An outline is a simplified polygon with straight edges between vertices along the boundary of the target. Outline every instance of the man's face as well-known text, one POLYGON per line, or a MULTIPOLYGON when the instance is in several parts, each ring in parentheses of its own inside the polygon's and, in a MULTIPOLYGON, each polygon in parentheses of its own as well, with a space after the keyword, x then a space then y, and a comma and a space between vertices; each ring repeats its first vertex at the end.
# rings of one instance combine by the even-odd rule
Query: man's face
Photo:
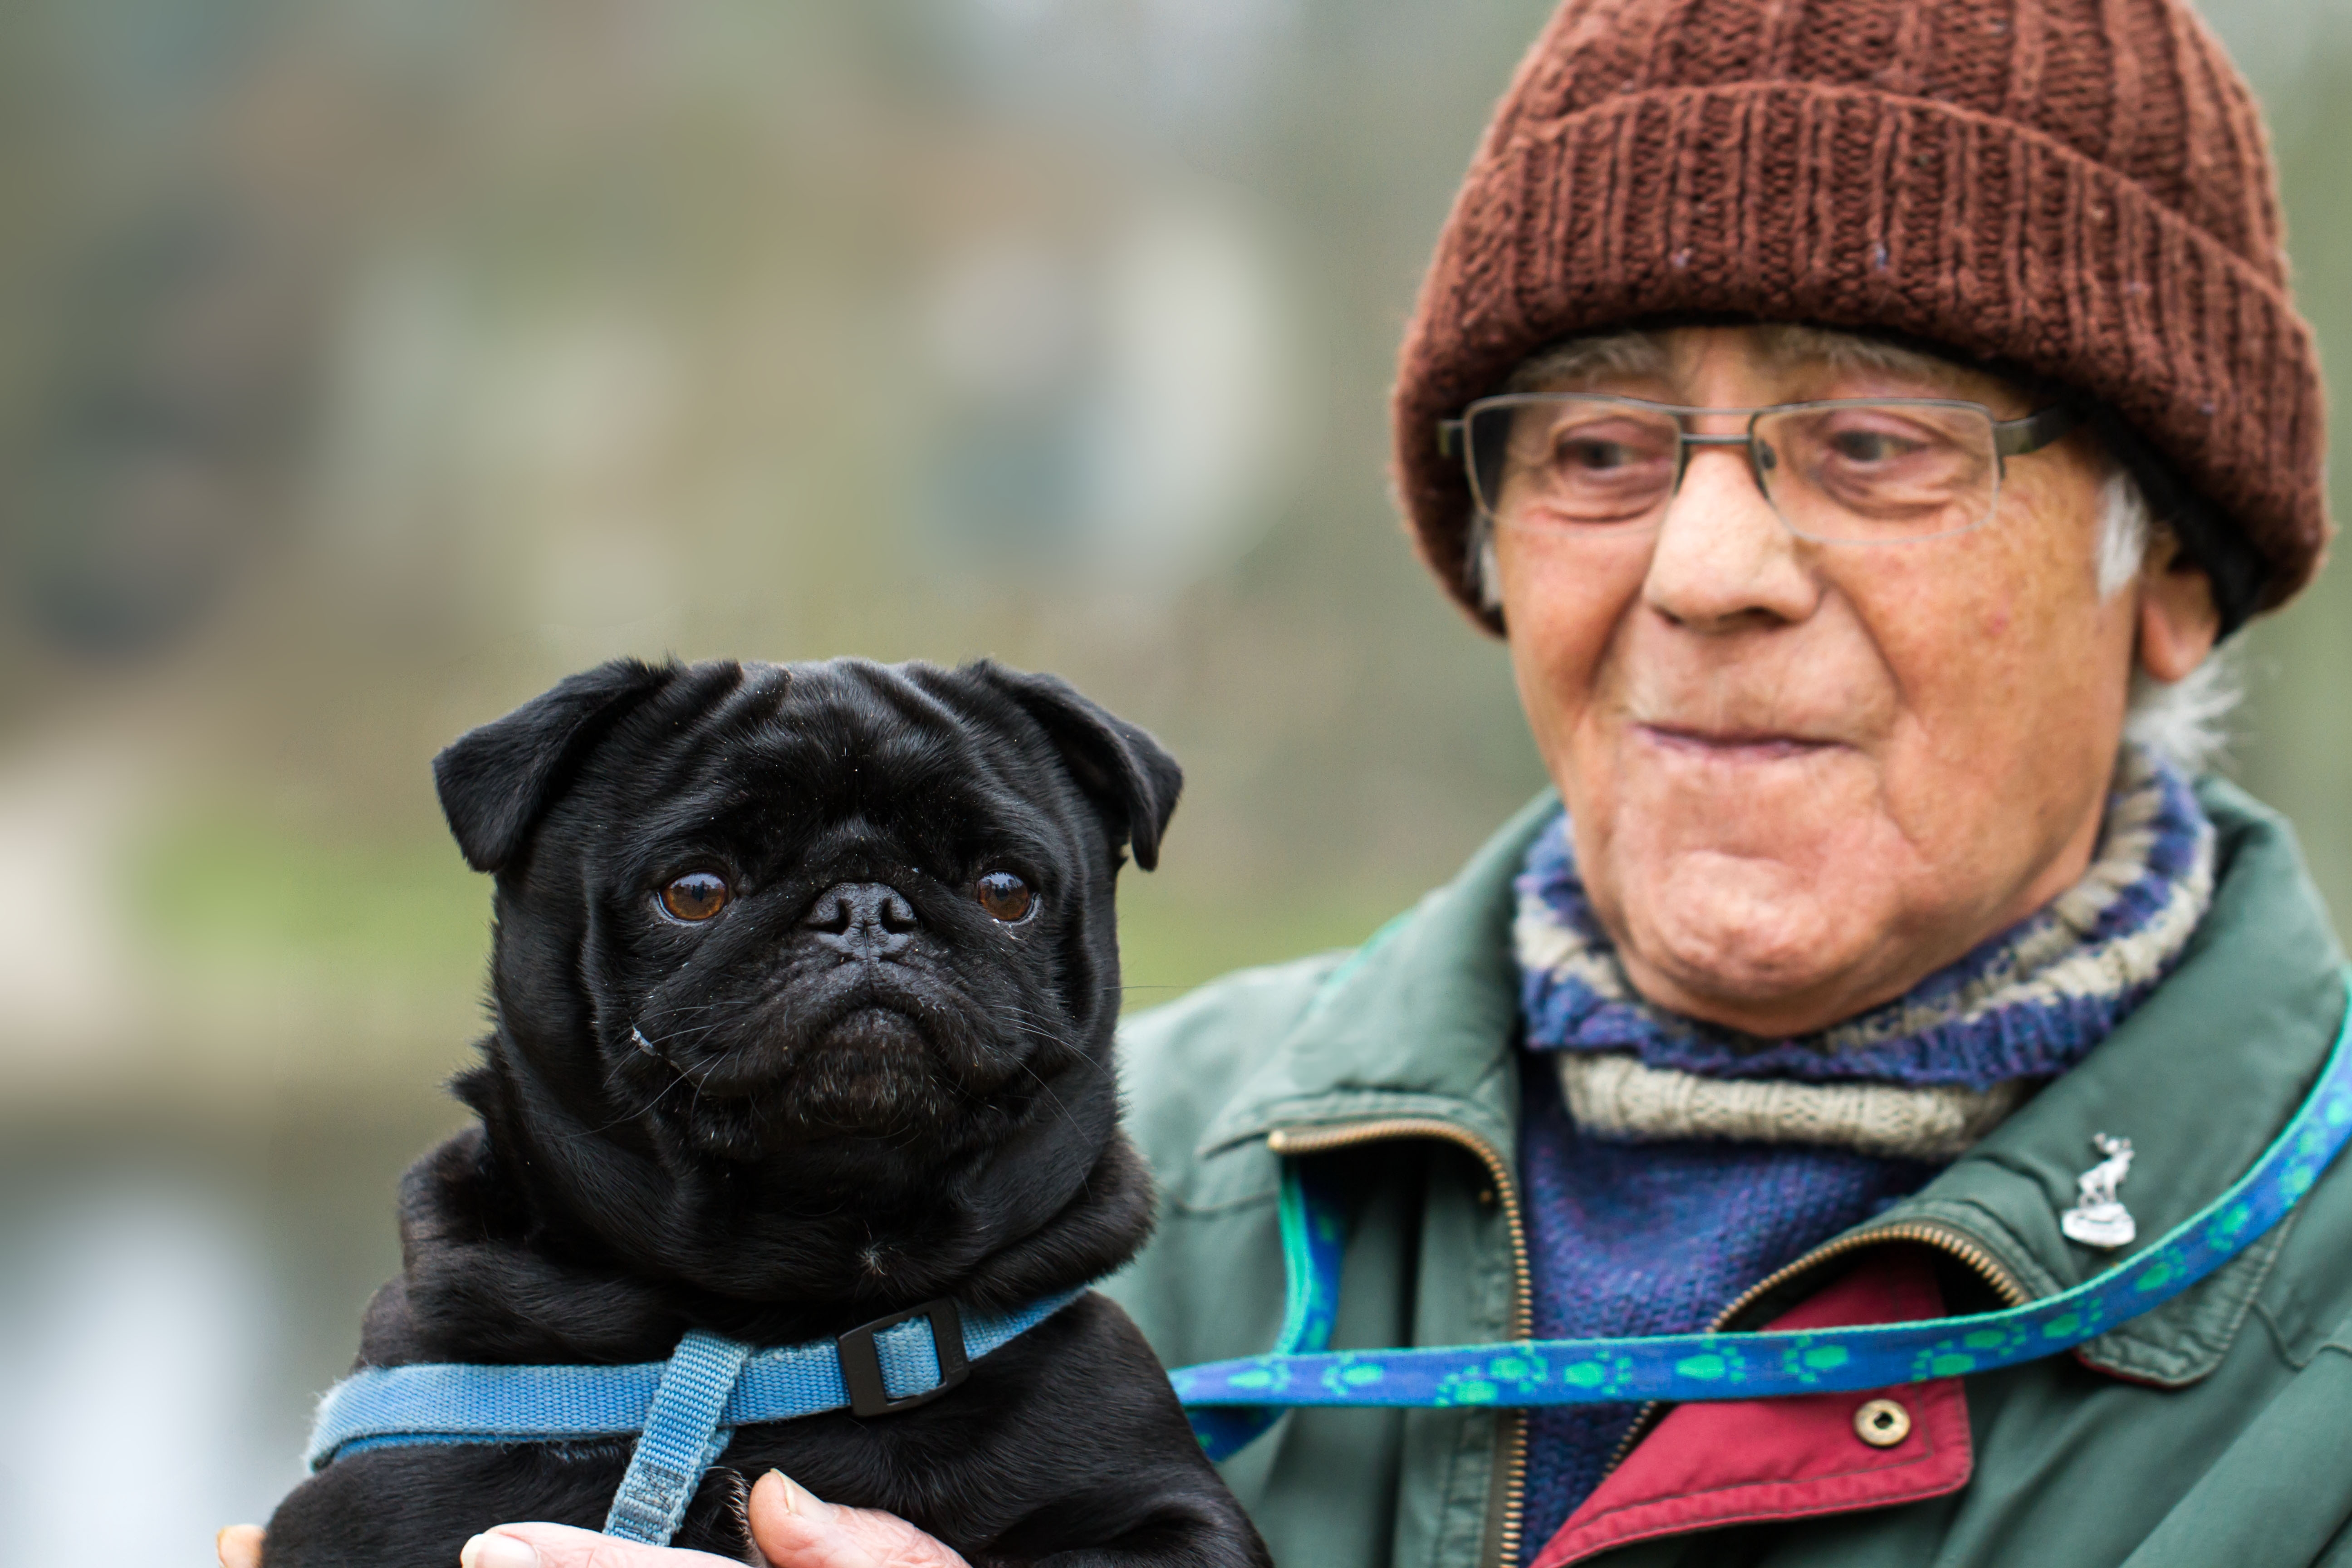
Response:
MULTIPOLYGON (((1698 447, 1654 531, 1496 530, 1496 561, 1516 679, 1541 753, 1571 813, 1579 868, 1635 986, 1658 1005, 1762 1035, 1805 1033, 1893 997, 2063 890, 2088 865, 2120 736, 2144 594, 2137 584, 2102 599, 2096 564, 2103 462, 2079 436, 2007 463, 1993 518, 1970 532, 1884 544, 1820 543, 1794 536, 1765 500, 1740 447, 1698 447)), ((1990 377, 1908 355, 1825 353, 1822 334, 1707 327, 1659 333, 1656 355, 1624 354, 1543 390, 1598 391, 1710 408, 1865 396, 1967 398, 2007 420, 2033 411, 2015 390, 1990 377)), ((1695 431, 1737 433, 1743 419, 1699 417, 1695 431)))

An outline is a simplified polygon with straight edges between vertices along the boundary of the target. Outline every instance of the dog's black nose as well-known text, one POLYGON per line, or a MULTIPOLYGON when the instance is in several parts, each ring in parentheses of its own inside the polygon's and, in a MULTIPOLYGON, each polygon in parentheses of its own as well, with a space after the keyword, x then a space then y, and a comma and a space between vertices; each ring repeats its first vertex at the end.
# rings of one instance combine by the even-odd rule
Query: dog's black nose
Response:
POLYGON ((919 922, 914 908, 897 889, 884 883, 838 883, 819 896, 804 922, 816 932, 817 940, 848 956, 866 959, 891 957, 908 946, 919 922))

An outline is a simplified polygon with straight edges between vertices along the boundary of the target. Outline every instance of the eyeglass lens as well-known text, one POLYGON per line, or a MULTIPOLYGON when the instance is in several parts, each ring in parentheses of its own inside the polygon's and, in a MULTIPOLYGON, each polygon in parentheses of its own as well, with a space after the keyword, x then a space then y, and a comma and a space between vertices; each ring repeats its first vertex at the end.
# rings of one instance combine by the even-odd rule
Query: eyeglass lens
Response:
MULTIPOLYGON (((1769 502, 1796 532, 1820 540, 1866 542, 1924 537, 1974 528, 1991 516, 2000 475, 1990 416, 1981 409, 1913 401, 1795 405, 1757 415, 1750 426, 1755 470, 1769 502)), ((1588 530, 1627 529, 1657 524, 1688 460, 1677 415, 1656 406, 1587 396, 1531 395, 1486 400, 1469 411, 1466 456, 1478 501, 1503 526, 1588 530)))

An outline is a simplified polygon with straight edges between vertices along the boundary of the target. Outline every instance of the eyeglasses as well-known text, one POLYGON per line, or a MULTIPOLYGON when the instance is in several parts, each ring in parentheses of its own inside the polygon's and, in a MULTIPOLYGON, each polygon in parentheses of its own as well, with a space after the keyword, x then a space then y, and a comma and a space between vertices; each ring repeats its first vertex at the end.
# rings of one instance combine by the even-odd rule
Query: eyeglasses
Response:
POLYGON ((1534 393, 1485 397, 1438 427, 1441 451, 1464 458, 1476 506, 1498 526, 1596 533, 1654 529, 1681 483, 1694 447, 1744 447, 1759 489, 1786 525, 1802 538, 1829 542, 1885 543, 1935 538, 1978 528, 1993 516, 2007 458, 2037 451, 2064 436, 2079 421, 2075 412, 2059 405, 2006 422, 1976 403, 1933 399, 1840 399, 1728 409, 1670 405, 1629 397, 1569 393, 1534 393), (1694 434, 1686 422, 1698 415, 1746 416, 1743 434, 1694 434))

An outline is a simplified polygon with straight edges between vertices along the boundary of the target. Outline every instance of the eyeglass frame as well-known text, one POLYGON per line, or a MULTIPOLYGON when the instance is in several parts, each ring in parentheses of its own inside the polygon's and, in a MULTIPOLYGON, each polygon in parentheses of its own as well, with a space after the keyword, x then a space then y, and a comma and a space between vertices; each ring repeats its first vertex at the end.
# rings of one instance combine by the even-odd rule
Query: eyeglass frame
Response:
POLYGON ((1711 407, 1667 405, 1629 395, 1601 393, 1538 391, 1491 395, 1469 403, 1459 416, 1436 422, 1437 446, 1442 458, 1460 459, 1475 508, 1489 524, 1505 525, 1483 498, 1466 437, 1470 421, 1481 408, 1503 403, 1582 402, 1619 404, 1673 416, 1677 435, 1675 479, 1664 497, 1669 500, 1680 491, 1693 447, 1744 447, 1750 474, 1762 498, 1793 534, 1829 544, 1900 544, 1957 535, 1982 527, 1997 512, 2000 483, 2006 478, 2006 459, 2047 448, 2083 423, 2081 412, 2065 404, 2053 404, 2015 419, 2001 420, 1985 405, 1968 400, 1906 397, 1823 399, 1744 407, 1711 407), (1835 539, 1807 533, 1788 518, 1770 493, 1756 443, 1756 424, 1766 416, 1822 409, 1891 406, 1962 410, 1983 416, 1992 434, 1996 468, 1994 495, 1984 517, 1962 528, 1874 540, 1835 539), (1694 433, 1685 427, 1685 419, 1700 415, 1747 417, 1746 431, 1738 435, 1694 433))

